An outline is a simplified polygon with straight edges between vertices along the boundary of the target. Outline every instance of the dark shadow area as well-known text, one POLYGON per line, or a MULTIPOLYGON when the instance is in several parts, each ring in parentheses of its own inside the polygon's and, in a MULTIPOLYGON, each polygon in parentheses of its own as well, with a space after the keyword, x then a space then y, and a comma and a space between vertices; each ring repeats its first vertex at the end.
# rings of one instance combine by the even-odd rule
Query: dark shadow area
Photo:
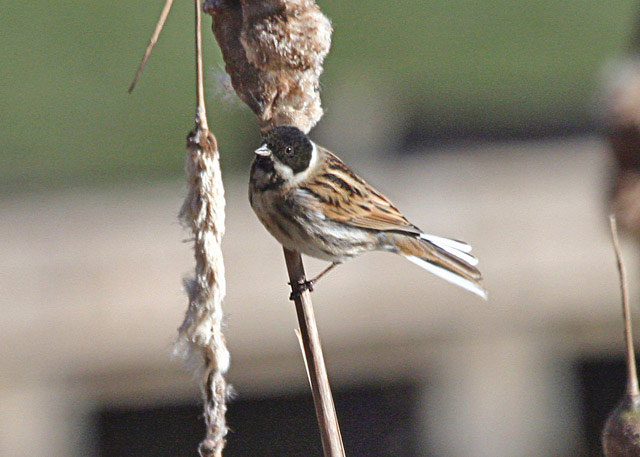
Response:
POLYGON ((580 396, 582 403, 583 428, 589 457, 598 457, 602 456, 600 437, 606 418, 622 398, 624 393, 626 382, 626 365, 623 358, 615 359, 606 358, 600 359, 581 359, 575 364, 580 383, 580 396))
MULTIPOLYGON (((337 391, 335 395, 336 407, 341 424, 344 443, 350 457, 387 457, 396 456, 411 457, 424 455, 418 451, 420 440, 417 424, 418 387, 410 384, 394 384, 395 385, 361 387, 337 391)), ((313 405, 310 393, 251 399, 239 399, 232 402, 227 415, 228 423, 231 429, 224 457, 270 456, 287 457, 307 457, 311 455, 323 455, 313 405)), ((167 405, 140 409, 106 408, 96 414, 99 457, 183 457, 196 455, 197 445, 204 435, 204 429, 200 405, 167 405)))
POLYGON ((568 137, 599 133, 599 127, 596 120, 585 116, 563 117, 559 115, 548 119, 534 118, 528 120, 524 119, 492 119, 488 122, 479 115, 475 117, 471 116, 451 118, 441 114, 418 111, 411 113, 402 131, 398 131, 398 149, 407 153, 420 153, 429 148, 477 143, 509 141, 529 141, 568 137))

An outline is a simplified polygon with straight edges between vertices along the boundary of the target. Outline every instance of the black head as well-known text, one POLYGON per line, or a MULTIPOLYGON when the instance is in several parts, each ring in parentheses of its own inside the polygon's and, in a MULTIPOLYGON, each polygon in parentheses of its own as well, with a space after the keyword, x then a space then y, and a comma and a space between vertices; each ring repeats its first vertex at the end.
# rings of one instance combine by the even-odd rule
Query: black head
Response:
POLYGON ((281 163, 290 167, 294 173, 298 173, 307 169, 311 160, 313 147, 312 143, 308 136, 296 127, 290 126, 280 126, 272 129, 263 136, 263 141, 272 153, 281 163))

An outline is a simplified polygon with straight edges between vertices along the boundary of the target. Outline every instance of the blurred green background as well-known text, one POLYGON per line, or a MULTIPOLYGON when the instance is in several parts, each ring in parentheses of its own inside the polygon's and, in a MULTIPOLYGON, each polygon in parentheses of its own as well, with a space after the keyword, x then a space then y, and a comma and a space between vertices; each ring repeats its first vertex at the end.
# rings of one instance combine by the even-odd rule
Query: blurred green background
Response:
MULTIPOLYGON (((133 96, 126 91, 161 8, 161 0, 110 2, 86 1, 47 2, 34 0, 27 2, 5 1, 0 19, 3 41, 0 51, 0 67, 2 114, 0 185, 4 195, 72 185, 107 186, 120 183, 175 179, 183 174, 184 138, 193 124, 193 64, 192 3, 178 0, 133 96)), ((384 1, 350 2, 326 0, 319 2, 324 12, 332 19, 335 31, 333 48, 327 60, 323 80, 325 119, 341 114, 335 94, 366 81, 376 90, 371 97, 385 100, 401 119, 411 119, 418 128, 450 130, 455 125, 473 124, 505 131, 534 131, 540 126, 590 128, 589 113, 597 86, 596 76, 607 60, 621 53, 629 37, 637 3, 629 0, 513 2, 509 0, 475 1, 384 1)), ((244 171, 259 136, 251 112, 232 97, 226 97, 217 80, 224 73, 219 51, 209 28, 211 19, 205 15, 205 57, 210 121, 221 145, 224 171, 244 171)), ((356 106, 341 123, 358 128, 359 112, 356 106)), ((396 127, 381 135, 407 135, 396 127)), ((320 126, 324 138, 332 134, 320 126)))

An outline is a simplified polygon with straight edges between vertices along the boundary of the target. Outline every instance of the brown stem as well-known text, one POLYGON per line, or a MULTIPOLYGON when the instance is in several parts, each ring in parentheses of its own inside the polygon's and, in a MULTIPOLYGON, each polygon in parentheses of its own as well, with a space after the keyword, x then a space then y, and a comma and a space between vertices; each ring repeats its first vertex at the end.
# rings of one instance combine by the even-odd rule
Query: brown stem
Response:
POLYGON ((195 42, 196 64, 196 98, 197 102, 196 117, 196 124, 200 126, 203 130, 208 130, 208 125, 206 115, 204 88, 203 66, 202 51, 202 38, 201 25, 202 19, 201 8, 201 4, 200 0, 195 0, 195 42))
POLYGON ((320 339, 315 319, 310 292, 301 286, 306 280, 305 272, 300 253, 283 248, 292 291, 292 297, 295 303, 303 346, 305 359, 311 384, 313 398, 325 457, 344 457, 345 453, 322 351, 320 339))
POLYGON ((627 393, 632 397, 640 397, 640 390, 638 382, 636 363, 633 340, 632 329, 632 324, 628 296, 628 291, 625 266, 622 261, 619 243, 615 216, 610 215, 610 225, 612 237, 620 278, 620 284, 622 299, 623 317, 625 329, 624 331, 627 353, 627 369, 628 373, 627 386, 627 393))
POLYGON ((153 48, 156 43, 165 23, 172 6, 173 0, 166 0, 166 1, 153 33, 148 44, 142 59, 139 65, 133 80, 128 90, 129 94, 133 91, 153 48))

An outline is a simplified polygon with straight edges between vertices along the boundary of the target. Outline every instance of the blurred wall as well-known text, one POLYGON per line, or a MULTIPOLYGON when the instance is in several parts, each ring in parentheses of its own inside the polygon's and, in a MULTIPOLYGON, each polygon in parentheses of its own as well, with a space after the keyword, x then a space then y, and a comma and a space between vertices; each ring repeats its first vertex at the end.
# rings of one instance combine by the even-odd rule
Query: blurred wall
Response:
MULTIPOLYGON (((480 259, 490 297, 488 304, 387 253, 369 254, 345 264, 319 284, 314 299, 331 377, 336 387, 413 380, 419 385, 429 381, 419 422, 428 455, 508 457, 578 455, 582 447, 579 389, 571 361, 588 355, 619 354, 622 349, 617 276, 601 201, 606 164, 601 142, 592 139, 538 143, 509 143, 441 151, 427 159, 409 159, 401 166, 388 162, 362 162, 358 169, 385 190, 413 221, 433 233, 469 240, 480 259)), ((0 282, 3 298, 0 328, 2 347, 8 348, 0 362, 0 421, 10 430, 0 442, 2 455, 89 455, 92 443, 90 414, 108 405, 141 406, 196 401, 196 382, 168 357, 186 302, 178 283, 192 268, 190 247, 175 218, 183 193, 179 186, 121 187, 106 192, 73 191, 3 200, 0 210, 10 224, 2 224, 3 263, 0 282)), ((246 198, 246 184, 227 180, 228 224, 224 245, 228 282, 226 333, 233 359, 230 379, 242 397, 305 391, 307 383, 294 333, 295 314, 289 302, 281 251, 251 214, 246 198)), ((637 254, 625 251, 632 277, 638 277, 637 254)), ((319 271, 323 263, 309 260, 307 270, 319 271)), ((229 439, 243 440, 239 430, 229 439)))

